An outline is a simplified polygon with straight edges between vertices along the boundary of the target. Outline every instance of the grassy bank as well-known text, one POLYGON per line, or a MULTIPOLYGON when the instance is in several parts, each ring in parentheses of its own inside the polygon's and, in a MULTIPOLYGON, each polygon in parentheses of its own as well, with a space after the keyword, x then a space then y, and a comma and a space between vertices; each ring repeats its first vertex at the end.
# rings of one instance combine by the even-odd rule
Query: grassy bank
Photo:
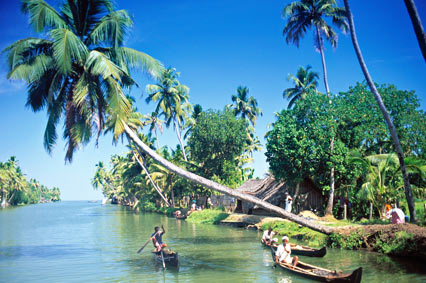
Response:
POLYGON ((224 212, 223 210, 217 209, 205 209, 201 211, 195 211, 190 214, 187 218, 187 221, 193 223, 216 224, 220 224, 218 223, 223 220, 229 216, 229 214, 224 212))

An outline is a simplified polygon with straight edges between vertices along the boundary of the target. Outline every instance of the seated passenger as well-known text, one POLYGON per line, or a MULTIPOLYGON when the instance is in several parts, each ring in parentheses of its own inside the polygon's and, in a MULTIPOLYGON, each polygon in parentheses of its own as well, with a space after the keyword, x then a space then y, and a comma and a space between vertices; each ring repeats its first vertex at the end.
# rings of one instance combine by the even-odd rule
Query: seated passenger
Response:
POLYGON ((269 229, 264 231, 261 241, 263 241, 261 242, 269 246, 270 244, 271 246, 271 240, 274 235, 276 235, 276 231, 275 233, 271 227, 269 229))
POLYGON ((286 235, 282 238, 283 244, 279 245, 277 249, 276 254, 275 260, 277 264, 279 263, 292 264, 294 268, 297 264, 298 260, 298 256, 293 257, 289 256, 291 255, 291 250, 289 242, 288 244, 289 239, 286 235))

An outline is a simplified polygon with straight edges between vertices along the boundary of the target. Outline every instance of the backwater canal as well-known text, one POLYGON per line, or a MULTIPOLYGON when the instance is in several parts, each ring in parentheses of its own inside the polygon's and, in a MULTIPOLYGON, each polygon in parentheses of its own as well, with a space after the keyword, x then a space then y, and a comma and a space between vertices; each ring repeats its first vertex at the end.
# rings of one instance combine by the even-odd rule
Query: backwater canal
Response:
MULTIPOLYGON (((85 202, 62 202, 10 208, 0 210, 0 282, 203 282, 313 282, 273 267, 270 252, 259 243, 261 232, 216 225, 193 224, 162 215, 149 213, 136 213, 124 207, 85 202), (163 238, 171 249, 178 251, 180 258, 180 269, 168 268, 163 272, 161 264, 155 262, 151 254, 152 246, 151 242, 140 254, 135 253, 147 240, 153 231, 153 227, 162 223, 167 231, 163 238)), ((360 251, 347 251, 329 248, 324 259, 300 257, 303 261, 331 269, 338 269, 349 272, 360 266, 364 269, 362 282, 426 282, 426 264, 421 262, 406 262, 380 254, 360 251)))

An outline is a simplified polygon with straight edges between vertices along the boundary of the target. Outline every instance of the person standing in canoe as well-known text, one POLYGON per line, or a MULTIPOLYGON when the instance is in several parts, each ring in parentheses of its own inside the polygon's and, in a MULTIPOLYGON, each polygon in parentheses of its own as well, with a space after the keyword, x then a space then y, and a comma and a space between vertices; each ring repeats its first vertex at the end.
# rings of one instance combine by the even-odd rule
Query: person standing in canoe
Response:
POLYGON ((151 235, 151 239, 153 242, 154 247, 156 252, 160 252, 163 248, 167 246, 166 244, 162 242, 162 237, 165 233, 165 230, 163 225, 161 226, 162 230, 161 232, 160 229, 157 225, 154 229, 156 231, 151 235))
POLYGON ((280 262, 287 264, 291 264, 294 266, 296 266, 298 262, 298 258, 297 256, 293 257, 289 256, 291 255, 291 248, 289 242, 288 244, 289 238, 285 235, 282 239, 282 244, 278 246, 275 256, 276 256, 275 259, 277 264, 280 262))
POLYGON ((274 230, 270 227, 269 229, 264 231, 261 241, 263 241, 261 242, 269 246, 270 244, 271 246, 271 241, 274 235, 278 234, 277 233, 273 231, 274 230))

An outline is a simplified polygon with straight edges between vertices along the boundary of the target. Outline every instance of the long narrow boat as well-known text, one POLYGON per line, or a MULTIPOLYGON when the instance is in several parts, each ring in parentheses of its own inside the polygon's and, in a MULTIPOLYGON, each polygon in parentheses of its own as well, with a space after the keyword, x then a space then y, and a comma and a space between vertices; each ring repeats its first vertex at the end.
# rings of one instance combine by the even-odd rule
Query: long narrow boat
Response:
MULTIPOLYGON (((292 273, 297 274, 306 278, 322 282, 343 282, 360 283, 362 275, 362 267, 360 267, 352 272, 353 273, 344 274, 340 272, 330 270, 298 261, 296 266, 290 265, 292 264, 280 263, 278 264, 280 267, 292 273)), ((273 261, 275 262, 275 255, 276 249, 273 247, 271 247, 271 252, 273 261)))
MULTIPOLYGON (((179 266, 179 260, 178 253, 170 250, 163 250, 163 256, 165 264, 170 266, 177 267, 179 266)), ((162 263, 163 259, 162 260, 161 252, 152 251, 153 254, 156 261, 160 263, 162 263)))
MULTIPOLYGON (((291 251, 292 255, 297 255, 315 257, 324 257, 326 254, 326 247, 322 247, 321 249, 316 249, 306 246, 294 245, 290 244, 291 246, 291 251)), ((269 247, 271 246, 261 241, 262 244, 267 247, 269 247)), ((274 245, 275 249, 277 246, 278 245, 274 245)))

